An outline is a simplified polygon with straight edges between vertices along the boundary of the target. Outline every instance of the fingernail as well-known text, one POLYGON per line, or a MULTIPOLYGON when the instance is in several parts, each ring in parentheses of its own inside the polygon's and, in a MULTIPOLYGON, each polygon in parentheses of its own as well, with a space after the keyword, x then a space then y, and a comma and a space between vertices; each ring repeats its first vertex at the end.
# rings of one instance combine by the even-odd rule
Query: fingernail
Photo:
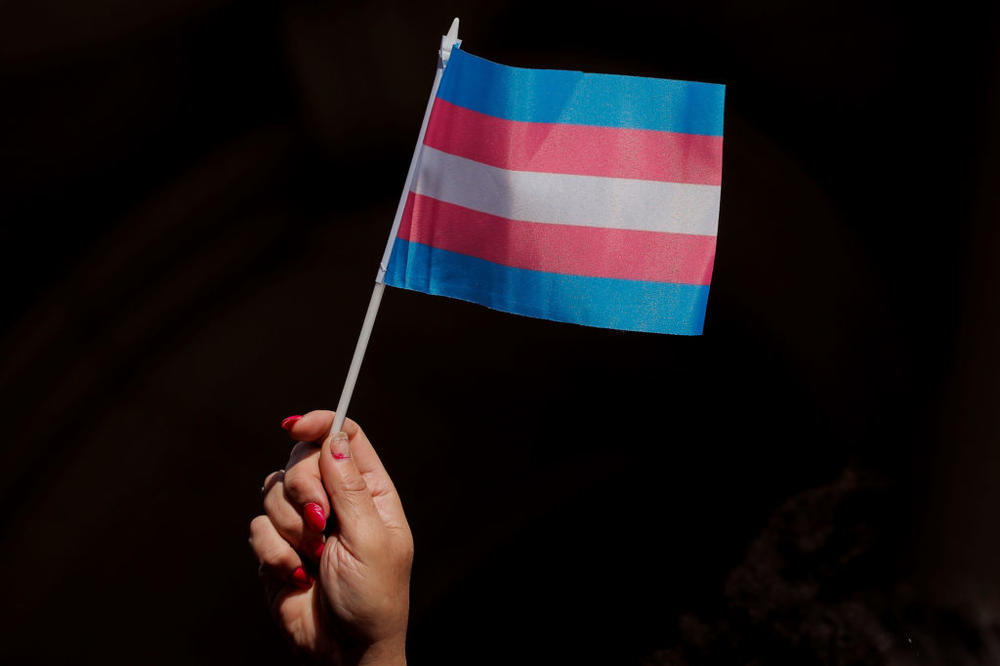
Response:
POLYGON ((307 587, 311 585, 312 581, 311 577, 302 567, 298 567, 292 572, 291 579, 295 584, 303 587, 307 587))
POLYGON ((340 460, 344 459, 351 458, 349 439, 346 433, 342 432, 337 432, 332 436, 330 446, 331 453, 334 459, 340 460))
POLYGON ((300 415, 295 415, 285 418, 281 423, 281 428, 286 430, 290 430, 293 425, 303 417, 300 415))
POLYGON ((313 558, 318 561, 321 557, 325 547, 325 541, 321 541, 313 546, 312 551, 313 558))
POLYGON ((318 531, 322 531, 326 525, 326 516, 321 506, 316 503, 311 502, 304 505, 303 510, 304 520, 311 529, 318 531))

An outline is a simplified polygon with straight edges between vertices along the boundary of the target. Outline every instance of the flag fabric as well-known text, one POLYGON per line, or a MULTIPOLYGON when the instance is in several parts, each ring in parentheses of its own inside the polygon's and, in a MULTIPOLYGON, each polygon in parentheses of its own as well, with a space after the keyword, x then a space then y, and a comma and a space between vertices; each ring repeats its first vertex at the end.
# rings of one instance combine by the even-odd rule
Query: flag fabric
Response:
POLYGON ((616 329, 694 335, 702 332, 715 253, 721 185, 724 86, 719 84, 555 70, 508 68, 454 48, 440 83, 385 276, 388 285, 470 301, 502 311, 565 322, 616 329))

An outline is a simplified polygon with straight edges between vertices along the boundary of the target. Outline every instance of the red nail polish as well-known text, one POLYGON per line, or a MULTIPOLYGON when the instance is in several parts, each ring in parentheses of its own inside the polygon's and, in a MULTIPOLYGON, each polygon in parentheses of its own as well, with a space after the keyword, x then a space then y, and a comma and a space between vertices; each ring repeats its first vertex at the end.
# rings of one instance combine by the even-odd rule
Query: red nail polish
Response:
POLYGON ((291 578, 295 584, 303 587, 307 587, 311 585, 312 581, 312 577, 301 567, 297 567, 292 573, 291 578))
POLYGON ((321 541, 314 545, 312 553, 314 559, 318 561, 320 559, 325 548, 325 542, 321 541))
POLYGON ((303 417, 300 415, 295 415, 285 418, 281 423, 281 428, 286 430, 290 430, 293 425, 303 417))
POLYGON ((316 503, 311 502, 305 504, 303 508, 304 519, 307 525, 312 529, 318 531, 322 531, 326 525, 326 516, 321 506, 316 503))

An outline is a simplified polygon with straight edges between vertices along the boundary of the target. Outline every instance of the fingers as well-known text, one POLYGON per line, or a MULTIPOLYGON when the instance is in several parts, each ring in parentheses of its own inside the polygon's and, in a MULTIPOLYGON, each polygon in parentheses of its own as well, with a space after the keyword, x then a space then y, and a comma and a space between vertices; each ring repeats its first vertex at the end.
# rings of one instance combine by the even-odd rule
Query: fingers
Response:
MULTIPOLYGON (((351 439, 355 463, 363 474, 369 475, 375 473, 388 478, 381 461, 368 439, 356 422, 348 418, 343 425, 343 430, 351 439)), ((289 431, 292 436, 298 439, 309 442, 323 442, 328 436, 334 420, 334 412, 327 410, 315 410, 308 413, 293 423, 289 431)))
MULTIPOLYGON (((353 456, 353 441, 342 431, 329 436, 322 446, 319 461, 319 466, 324 486, 330 498, 333 511, 338 521, 341 539, 350 547, 361 548, 371 542, 370 537, 384 528, 365 479, 358 467, 353 456)), ((356 431, 354 441, 358 439, 359 431, 356 431)))
MULTIPOLYGON (((307 523, 300 505, 289 502, 286 480, 291 470, 273 473, 264 484, 268 489, 264 497, 263 504, 267 517, 280 537, 296 550, 307 555, 314 560, 319 561, 325 544, 322 531, 307 523)), ((322 490, 324 497, 326 492, 322 490)))
MULTIPOLYGON (((343 425, 344 431, 349 437, 351 452, 355 465, 362 475, 375 502, 376 507, 386 526, 402 528, 406 526, 405 516, 395 488, 378 455, 366 435, 356 422, 348 418, 343 425)), ((334 419, 334 412, 327 410, 316 410, 310 412, 291 423, 288 429, 292 436, 303 441, 322 442, 327 438, 334 419)))
POLYGON ((249 543, 260 564, 260 571, 270 600, 273 601, 276 595, 286 586, 291 585, 305 590, 312 585, 313 579, 304 569, 301 558, 286 540, 282 538, 268 516, 261 515, 254 518, 251 523, 249 543))
POLYGON ((302 441, 293 447, 283 480, 285 496, 292 505, 298 508, 306 525, 318 534, 323 532, 330 509, 328 499, 319 474, 317 460, 320 451, 316 445, 302 441))

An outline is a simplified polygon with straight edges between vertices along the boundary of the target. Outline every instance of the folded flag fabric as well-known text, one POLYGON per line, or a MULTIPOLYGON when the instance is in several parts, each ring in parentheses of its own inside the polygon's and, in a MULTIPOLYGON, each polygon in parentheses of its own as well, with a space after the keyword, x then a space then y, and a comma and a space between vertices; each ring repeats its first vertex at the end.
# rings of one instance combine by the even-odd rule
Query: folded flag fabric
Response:
POLYGON ((715 253, 721 185, 724 85, 568 71, 514 68, 491 62, 454 48, 440 83, 385 276, 386 284, 478 303, 505 312, 593 326, 638 331, 694 335, 702 332, 715 253))

